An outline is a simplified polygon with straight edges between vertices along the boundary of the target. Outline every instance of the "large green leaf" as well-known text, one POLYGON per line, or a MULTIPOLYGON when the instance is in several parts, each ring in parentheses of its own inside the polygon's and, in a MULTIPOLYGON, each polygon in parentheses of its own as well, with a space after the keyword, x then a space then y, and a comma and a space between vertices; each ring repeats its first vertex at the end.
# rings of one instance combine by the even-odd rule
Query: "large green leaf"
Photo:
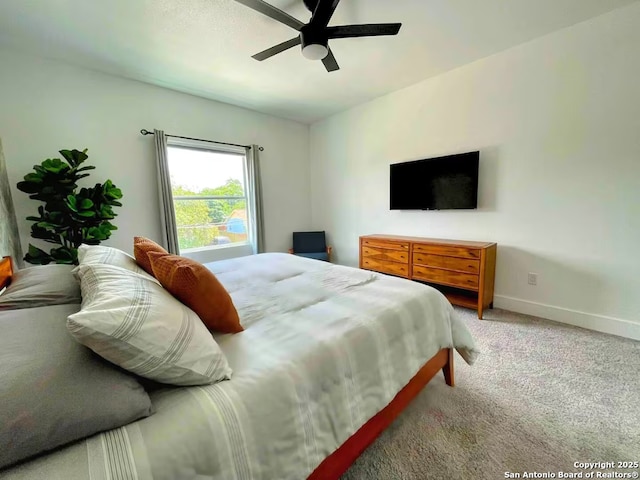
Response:
POLYGON ((75 167, 79 165, 85 161, 88 157, 87 153, 87 149, 80 151, 75 149, 73 150, 62 150, 58 152, 69 162, 69 164, 75 167))
POLYGON ((41 165, 44 170, 48 173, 55 174, 59 174, 63 173, 71 168, 66 162, 63 162, 59 159, 55 158, 53 159, 48 159, 44 161, 41 165))
POLYGON ((28 252, 23 259, 29 263, 44 265, 51 263, 52 259, 50 255, 44 251, 36 247, 31 244, 29 244, 28 252))
POLYGON ((18 182, 17 187, 20 191, 30 194, 32 194, 40 191, 41 186, 41 182, 39 183, 31 181, 20 181, 22 182, 18 182))
POLYGON ((40 184, 43 182, 43 175, 36 173, 30 173, 24 176, 24 180, 27 182, 31 182, 35 183, 40 184))
POLYGON ((109 199, 118 199, 122 198, 122 194, 121 190, 114 185, 111 180, 107 180, 102 187, 102 192, 105 197, 109 199))
POLYGON ((101 226, 88 228, 86 238, 93 240, 101 240, 99 241, 105 240, 109 238, 111 234, 111 230, 106 224, 99 225, 101 226))
POLYGON ((31 236, 34 238, 43 240, 50 243, 59 243, 60 236, 57 232, 43 228, 39 227, 37 224, 33 224, 31 228, 31 236))
POLYGON ((100 210, 100 217, 104 219, 112 219, 116 216, 115 215, 110 205, 106 204, 103 204, 100 210))
POLYGON ((61 225, 55 224, 49 222, 43 221, 42 221, 35 224, 40 228, 49 230, 53 230, 57 228, 61 227, 61 225))
POLYGON ((53 259, 55 259, 56 263, 63 264, 72 264, 77 263, 77 249, 68 247, 61 247, 56 249, 51 249, 50 254, 53 259))
POLYGON ((84 217, 91 218, 96 216, 96 212, 95 212, 91 210, 85 210, 83 211, 78 211, 77 214, 78 215, 82 217, 84 217))

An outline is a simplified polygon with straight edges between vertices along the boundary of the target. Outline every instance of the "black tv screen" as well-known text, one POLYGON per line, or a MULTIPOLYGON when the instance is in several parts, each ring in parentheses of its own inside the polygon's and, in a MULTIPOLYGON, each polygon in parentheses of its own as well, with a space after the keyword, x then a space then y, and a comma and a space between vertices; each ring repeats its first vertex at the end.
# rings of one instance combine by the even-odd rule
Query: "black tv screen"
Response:
POLYGON ((390 165, 390 210, 412 210, 473 209, 477 208, 479 151, 421 160, 399 163, 390 165))

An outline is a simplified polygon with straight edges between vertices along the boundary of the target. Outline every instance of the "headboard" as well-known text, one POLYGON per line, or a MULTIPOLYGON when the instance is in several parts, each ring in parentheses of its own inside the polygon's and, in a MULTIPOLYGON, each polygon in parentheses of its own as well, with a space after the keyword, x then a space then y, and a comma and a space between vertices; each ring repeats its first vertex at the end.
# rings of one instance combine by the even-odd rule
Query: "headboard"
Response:
POLYGON ((13 267, 11 257, 6 256, 0 259, 0 291, 11 283, 11 280, 13 272, 13 267))

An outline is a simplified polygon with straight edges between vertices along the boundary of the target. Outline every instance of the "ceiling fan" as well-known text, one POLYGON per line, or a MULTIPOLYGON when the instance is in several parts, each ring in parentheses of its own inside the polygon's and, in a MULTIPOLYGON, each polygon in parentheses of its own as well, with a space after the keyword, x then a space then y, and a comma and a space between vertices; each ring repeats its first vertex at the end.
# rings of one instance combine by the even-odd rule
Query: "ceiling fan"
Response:
POLYGON ((340 0, 303 0, 305 5, 312 13, 311 20, 306 24, 262 0, 236 0, 236 1, 294 29, 299 32, 298 36, 252 56, 257 60, 262 61, 297 45, 301 45, 303 57, 312 60, 321 60, 328 72, 339 70, 339 66, 328 44, 328 39, 392 35, 396 35, 400 29, 402 23, 371 24, 333 26, 329 27, 328 24, 340 0))

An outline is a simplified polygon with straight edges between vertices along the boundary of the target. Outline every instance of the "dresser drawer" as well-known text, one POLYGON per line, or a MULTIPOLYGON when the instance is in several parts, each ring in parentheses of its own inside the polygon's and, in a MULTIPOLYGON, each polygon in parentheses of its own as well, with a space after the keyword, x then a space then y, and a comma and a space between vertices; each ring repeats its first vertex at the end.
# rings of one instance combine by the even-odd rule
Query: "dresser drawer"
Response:
POLYGON ((417 253, 429 253, 444 256, 479 259, 481 254, 481 250, 455 246, 421 244, 420 244, 414 244, 413 249, 414 255, 417 253))
POLYGON ((362 262, 362 268, 404 277, 408 277, 408 272, 409 268, 408 264, 404 264, 393 262, 383 261, 379 260, 375 260, 367 257, 363 257, 362 262))
POLYGON ((474 274, 478 274, 480 269, 480 261, 475 259, 468 259, 424 253, 414 253, 413 258, 413 264, 439 268, 461 272, 474 274))
POLYGON ((413 265, 413 278, 424 281, 448 285, 465 289, 476 290, 478 289, 479 277, 475 275, 428 267, 417 265, 413 265))
POLYGON ((407 242, 379 240, 367 239, 363 239, 361 245, 363 247, 367 247, 387 249, 404 251, 409 252, 409 243, 407 242))
POLYGON ((396 262, 401 263, 408 264, 409 258, 409 252, 404 250, 393 250, 385 248, 379 248, 375 247, 363 246, 362 250, 362 254, 363 258, 368 258, 372 260, 379 260, 396 262))

